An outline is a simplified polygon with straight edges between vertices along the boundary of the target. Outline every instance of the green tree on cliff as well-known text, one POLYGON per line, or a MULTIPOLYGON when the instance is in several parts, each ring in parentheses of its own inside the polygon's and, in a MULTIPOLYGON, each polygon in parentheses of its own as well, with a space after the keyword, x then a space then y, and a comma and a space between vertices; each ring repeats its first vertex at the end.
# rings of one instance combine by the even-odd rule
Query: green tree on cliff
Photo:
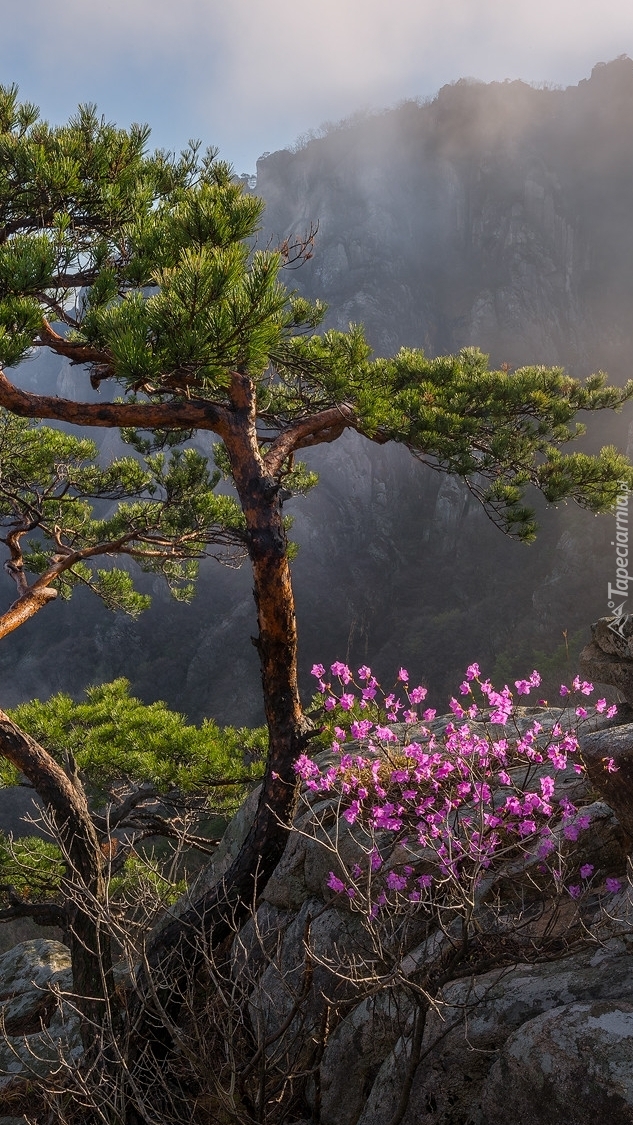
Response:
MULTIPOLYGON (((297 636, 282 491, 310 483, 294 459, 302 449, 334 441, 349 428, 377 443, 401 442, 422 462, 462 478, 504 532, 528 541, 536 531, 524 493, 535 486, 551 503, 569 498, 597 513, 612 508, 622 478, 633 485, 632 466, 611 447, 594 457, 562 451, 583 429, 575 420, 578 412, 618 407, 633 395, 633 386, 610 388, 601 373, 580 384, 560 370, 529 366, 513 373, 489 370, 486 357, 472 349, 435 360, 405 348, 392 358, 373 359, 360 328, 316 334, 325 310, 292 295, 281 281, 285 261, 311 253, 311 238, 273 251, 251 248, 264 204, 244 191, 225 164, 193 147, 177 157, 147 153, 147 129, 116 130, 86 106, 66 126, 54 129, 41 120, 37 108, 19 103, 14 87, 0 92, 0 363, 0 406, 25 418, 53 419, 83 427, 118 427, 146 453, 176 446, 200 429, 216 435, 218 467, 231 479, 239 511, 239 528, 252 568, 258 619, 257 641, 269 742, 268 760, 257 813, 241 851, 220 884, 164 931, 150 950, 150 963, 162 960, 200 923, 219 940, 225 932, 227 909, 233 918, 252 900, 255 876, 263 885, 282 853, 297 791, 293 765, 309 734, 297 690, 297 636), (74 401, 23 392, 6 375, 38 348, 49 349, 83 367, 88 384, 105 392, 101 401, 74 401), (121 397, 110 402, 109 387, 121 397)), ((35 752, 8 720, 0 723, 0 749, 26 772, 35 752)), ((28 597, 46 570, 39 565, 35 582, 21 581, 18 600, 28 597)), ((63 777, 50 775, 45 800, 55 801, 55 784, 64 789, 63 777)), ((67 785, 63 797, 79 823, 83 815, 67 785)), ((29 570, 14 539, 12 566, 29 570)), ((61 575, 49 574, 51 589, 59 586, 61 575)), ((234 507, 224 530, 234 529, 234 507)))

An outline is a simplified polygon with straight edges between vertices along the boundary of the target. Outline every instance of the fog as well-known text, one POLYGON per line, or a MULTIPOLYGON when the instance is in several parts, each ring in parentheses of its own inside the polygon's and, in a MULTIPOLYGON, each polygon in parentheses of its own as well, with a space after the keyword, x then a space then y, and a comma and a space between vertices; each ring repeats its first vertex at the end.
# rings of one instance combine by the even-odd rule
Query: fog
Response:
POLYGON ((578 82, 597 60, 633 52, 633 8, 628 0, 607 0, 598 6, 590 0, 520 0, 511 5, 487 0, 324 0, 317 7, 306 0, 185 0, 108 0, 89 6, 82 0, 66 0, 53 11, 41 0, 32 0, 18 7, 4 0, 7 11, 0 47, 0 64, 4 81, 18 81, 26 98, 38 101, 49 118, 63 121, 80 101, 95 101, 110 119, 149 121, 156 143, 177 149, 193 135, 218 146, 239 171, 252 171, 258 154, 289 145, 295 136, 327 119, 337 120, 362 107, 392 104, 403 98, 434 95, 441 85, 468 74, 486 81, 514 78, 565 85, 578 82))

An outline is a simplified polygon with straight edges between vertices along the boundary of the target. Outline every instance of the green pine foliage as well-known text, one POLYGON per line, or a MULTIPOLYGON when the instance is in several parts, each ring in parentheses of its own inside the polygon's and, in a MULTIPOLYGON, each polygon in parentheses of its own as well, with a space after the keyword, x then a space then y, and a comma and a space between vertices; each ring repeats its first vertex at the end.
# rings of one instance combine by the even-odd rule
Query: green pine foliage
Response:
MULTIPOLYGON (((280 273, 290 250, 258 249, 255 241, 263 207, 212 149, 203 154, 195 143, 178 156, 147 150, 147 128, 116 129, 86 105, 62 128, 43 123, 35 106, 20 104, 15 86, 0 88, 0 363, 17 364, 37 343, 43 315, 72 342, 85 346, 94 381, 114 378, 129 400, 163 402, 190 400, 228 406, 231 372, 244 371, 255 382, 262 451, 286 428, 329 408, 340 408, 346 424, 378 442, 398 441, 435 469, 460 476, 504 532, 528 541, 537 530, 527 494, 535 486, 554 504, 569 498, 598 513, 613 506, 620 480, 633 485, 633 472, 625 459, 609 446, 597 457, 562 452, 584 430, 575 420, 578 412, 618 407, 633 395, 633 383, 622 389, 608 387, 602 373, 580 383, 558 368, 526 367, 516 371, 490 371, 486 357, 470 347, 458 355, 429 359, 420 351, 403 349, 393 358, 373 359, 361 328, 316 333, 326 309, 289 292, 280 273)), ((177 531, 210 523, 241 531, 237 512, 217 508, 227 500, 183 504, 177 531)), ((187 489, 184 479, 203 470, 186 459, 146 467, 163 486, 187 489)), ((290 491, 302 491, 315 481, 286 464, 274 471, 290 491)), ((151 438, 127 434, 146 453, 187 436, 178 431, 151 438)), ((104 579, 101 587, 112 603, 129 601, 129 592, 115 593, 104 579)), ((177 569, 175 585, 189 593, 189 577, 177 569)))
POLYGON ((160 793, 207 794, 210 806, 216 811, 233 811, 242 800, 249 784, 260 780, 267 746, 265 729, 221 728, 212 720, 205 720, 200 727, 188 724, 182 715, 170 710, 162 701, 146 705, 131 694, 128 680, 119 679, 112 682, 88 688, 83 701, 76 702, 62 692, 43 702, 36 700, 22 704, 11 711, 11 717, 25 731, 43 745, 60 764, 65 764, 71 755, 94 802, 103 800, 113 784, 121 782, 136 786, 149 784, 160 793))

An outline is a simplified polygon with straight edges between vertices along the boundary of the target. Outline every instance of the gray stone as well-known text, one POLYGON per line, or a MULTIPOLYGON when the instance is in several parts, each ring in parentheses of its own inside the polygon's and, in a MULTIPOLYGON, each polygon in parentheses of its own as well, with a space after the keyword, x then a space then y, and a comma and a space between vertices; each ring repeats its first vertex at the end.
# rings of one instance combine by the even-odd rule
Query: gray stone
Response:
POLYGON ((0 1037, 0 1092, 12 1089, 34 1077, 45 1077, 63 1056, 67 1059, 78 1058, 82 1050, 79 1032, 79 1018, 71 1002, 65 1002, 63 996, 73 991, 69 950, 59 942, 38 939, 21 943, 0 958, 0 1014, 4 1024, 3 1033, 0 1037))
POLYGON ((517 1125, 558 1125, 562 1120, 578 1125, 591 1125, 603 1121, 613 1125, 630 1125, 633 1120, 633 1004, 622 1001, 596 1001, 592 1003, 575 1003, 547 1012, 526 1023, 509 1038, 492 1068, 482 1094, 482 1109, 486 1125, 505 1125, 510 1120, 517 1125))
MULTIPOLYGON (((622 942, 611 942, 608 948, 596 947, 551 963, 515 966, 505 970, 495 970, 472 980, 457 981, 445 989, 442 1004, 428 1017, 422 1049, 423 1062, 416 1068, 409 1104, 401 1125, 447 1125, 459 1122, 489 1125, 481 1107, 482 1092, 492 1065, 509 1037, 544 1013, 575 1005, 602 1002, 633 1006, 633 959, 622 942)), ((384 1060, 359 1119, 350 1118, 349 1125, 383 1125, 395 1112, 409 1060, 408 1038, 402 1037, 384 1060)), ((338 1125, 336 1118, 322 1117, 323 1125, 338 1125)), ((503 1123, 515 1118, 510 1111, 503 1123)), ((356 1063, 352 1057, 350 1067, 352 1072, 356 1063)))
POLYGON ((592 638, 602 652, 617 657, 622 660, 633 661, 633 615, 629 614, 622 617, 607 617, 601 618, 591 625, 592 638))
POLYGON ((633 660, 626 660, 604 652, 594 640, 584 647, 580 654, 579 661, 579 669, 581 675, 595 682, 612 686, 620 691, 628 704, 633 704, 633 660))

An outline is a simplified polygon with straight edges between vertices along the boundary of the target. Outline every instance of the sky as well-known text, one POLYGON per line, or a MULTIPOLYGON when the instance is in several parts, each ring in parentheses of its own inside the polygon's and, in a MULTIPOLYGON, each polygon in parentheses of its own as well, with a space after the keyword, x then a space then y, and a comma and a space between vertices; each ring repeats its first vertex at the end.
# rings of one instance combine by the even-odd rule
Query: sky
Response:
POLYGON ((79 102, 93 102, 108 119, 125 126, 136 120, 151 125, 153 145, 178 151, 191 137, 217 147, 238 173, 253 173, 259 155, 291 145, 300 135, 360 110, 384 108, 409 98, 433 96, 442 85, 466 76, 487 81, 513 79, 567 86, 589 76, 594 63, 633 53, 633 0, 431 0, 56 0, 0 0, 0 12, 5 8, 0 43, 0 83, 18 82, 23 99, 38 103, 45 118, 58 124, 70 117, 79 102))

